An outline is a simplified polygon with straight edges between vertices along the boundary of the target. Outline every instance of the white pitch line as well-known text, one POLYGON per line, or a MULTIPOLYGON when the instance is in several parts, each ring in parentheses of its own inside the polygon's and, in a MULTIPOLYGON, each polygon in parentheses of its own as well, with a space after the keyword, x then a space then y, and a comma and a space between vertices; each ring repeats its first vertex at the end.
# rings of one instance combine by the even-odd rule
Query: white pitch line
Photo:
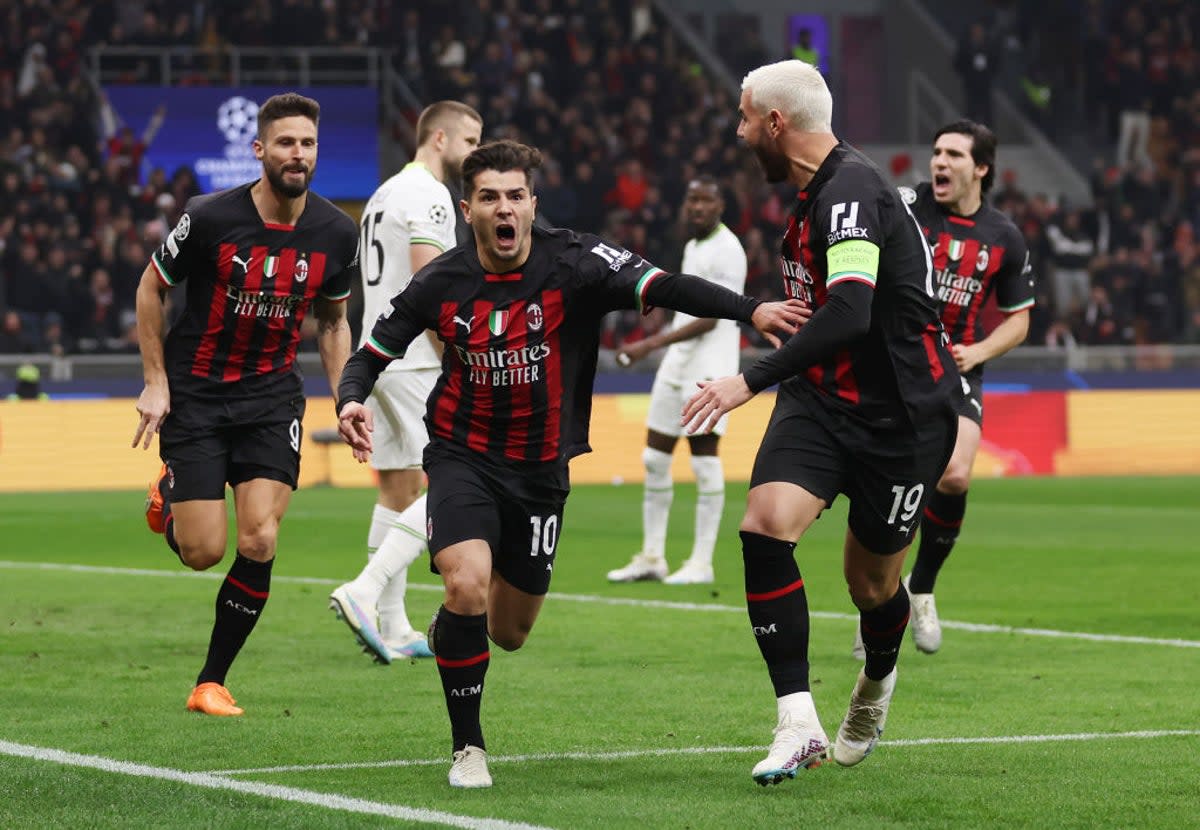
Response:
POLYGON ((145 765, 113 759, 21 744, 0 740, 0 754, 138 777, 179 782, 208 789, 234 791, 250 795, 360 814, 381 816, 415 822, 475 830, 549 830, 540 826, 497 819, 472 817, 432 810, 385 803, 277 785, 240 781, 212 774, 145 765))
MULTIPOLYGON (((1200 648, 1200 641, 1175 638, 1155 638, 1142 636, 1070 631, 966 622, 941 619, 942 628, 979 633, 988 633, 1079 640, 1095 642, 1149 645, 1179 648, 1200 648)), ((0 569, 61 571, 111 575, 220 580, 225 577, 223 573, 109 567, 58 563, 36 563, 0 561, 0 569)), ((550 592, 547 598, 559 601, 656 609, 745 614, 744 606, 686 602, 550 592)), ((278 584, 340 585, 340 580, 312 577, 272 576, 272 582, 278 584)), ((859 615, 843 612, 810 611, 811 618, 856 621, 859 615)), ((443 586, 409 582, 409 590, 443 593, 443 586)))
MULTIPOLYGON (((1143 730, 1113 733, 1100 732, 1044 735, 989 736, 904 739, 880 742, 879 747, 916 747, 946 745, 985 745, 1066 742, 1200 736, 1200 730, 1143 730)), ((551 762, 564 760, 601 761, 668 756, 722 754, 742 754, 762 752, 763 746, 716 746, 712 747, 684 747, 602 752, 539 753, 503 756, 488 755, 488 764, 505 763, 551 762)), ((446 763, 445 758, 435 759, 402 759, 373 762, 352 762, 280 766, 209 771, 212 776, 223 776, 340 770, 409 767, 441 765, 446 763)))

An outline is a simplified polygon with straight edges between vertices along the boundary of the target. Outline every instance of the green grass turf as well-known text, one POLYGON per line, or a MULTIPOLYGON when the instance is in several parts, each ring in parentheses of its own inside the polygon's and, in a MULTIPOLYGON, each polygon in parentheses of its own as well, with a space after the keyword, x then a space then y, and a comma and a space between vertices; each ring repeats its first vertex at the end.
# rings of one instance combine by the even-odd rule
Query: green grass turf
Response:
MULTIPOLYGON (((217 720, 187 713, 182 706, 206 650, 218 574, 191 577, 141 521, 141 493, 0 495, 0 561, 0 603, 0 740, 189 772, 326 764, 377 765, 238 774, 231 778, 420 809, 559 828, 894 827, 1195 827, 1200 735, 915 745, 916 740, 1200 729, 1200 648, 947 629, 942 652, 930 658, 906 643, 885 740, 871 758, 853 770, 826 765, 772 789, 757 788, 748 775, 769 739, 774 717, 771 689, 744 616, 737 531, 746 485, 730 484, 713 586, 607 585, 604 572, 625 562, 640 543, 640 487, 578 487, 568 503, 551 597, 526 648, 514 654, 494 650, 483 709, 495 788, 457 792, 447 787, 448 728, 436 669, 429 660, 374 667, 326 608, 327 592, 361 567, 371 492, 322 489, 298 492, 282 530, 271 603, 227 681, 248 715, 217 720), (679 601, 701 609, 606 604, 581 597, 679 601), (109 568, 115 571, 34 569, 34 562, 109 568), (591 756, 504 761, 504 757, 564 753, 591 756), (597 753, 660 751, 661 755, 597 758, 597 753), (726 749, 681 755, 680 748, 726 749)), ((973 485, 965 532, 937 587, 943 620, 1200 642, 1200 520, 1198 479, 984 480, 973 485)), ((0 754, 0 827, 319 827, 437 826, 0 754)), ((858 666, 848 655, 854 630, 839 564, 845 502, 840 500, 797 547, 811 605, 814 694, 826 731, 835 732, 858 666)), ((410 573, 409 616, 421 627, 440 601, 435 580, 421 564, 410 573)), ((679 487, 668 555, 676 565, 688 551, 694 490, 679 487)))

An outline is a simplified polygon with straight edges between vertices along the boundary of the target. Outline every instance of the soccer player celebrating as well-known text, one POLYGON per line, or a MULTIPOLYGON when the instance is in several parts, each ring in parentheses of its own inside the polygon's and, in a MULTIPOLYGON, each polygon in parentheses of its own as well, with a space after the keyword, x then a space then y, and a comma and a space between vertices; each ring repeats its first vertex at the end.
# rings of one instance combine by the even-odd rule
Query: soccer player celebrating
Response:
POLYGON ((780 384, 775 406, 755 462, 741 532, 749 619, 777 696, 777 725, 770 753, 751 770, 759 784, 776 783, 822 761, 831 750, 811 697, 809 675, 809 616, 804 584, 794 557, 795 543, 841 492, 851 500, 842 564, 851 597, 859 610, 866 655, 831 754, 840 765, 855 765, 872 751, 884 726, 895 685, 897 656, 909 615, 909 597, 900 580, 903 560, 916 529, 918 515, 951 455, 957 427, 953 400, 960 380, 937 316, 928 251, 913 216, 874 164, 831 132, 832 97, 819 71, 799 60, 790 60, 755 68, 743 79, 738 134, 755 153, 769 182, 789 182, 800 190, 784 234, 781 257, 786 292, 815 308, 810 320, 779 350, 760 359, 743 374, 703 383, 682 414, 690 432, 703 429, 774 383, 780 384))
POLYGON ((261 615, 267 600, 278 529, 298 480, 305 398, 295 357, 302 321, 311 306, 318 322, 318 344, 325 372, 334 388, 351 349, 344 302, 357 275, 357 229, 352 218, 309 189, 317 159, 318 102, 291 92, 268 99, 258 111, 258 131, 252 147, 264 170, 258 181, 193 199, 144 272, 137 290, 137 322, 146 385, 136 404, 141 417, 132 443, 147 448, 157 432, 163 466, 147 500, 147 520, 189 568, 205 571, 225 556, 227 533, 225 486, 231 484, 235 501, 237 554, 216 598, 215 619, 206 660, 186 705, 190 710, 223 717, 243 714, 224 684, 228 670, 261 615), (186 280, 187 301, 183 314, 163 339, 165 291, 186 280))
POLYGON ((962 382, 963 393, 958 408, 958 435, 952 457, 923 511, 917 557, 905 584, 911 595, 914 641, 919 650, 932 654, 940 648, 942 635, 933 593, 937 575, 956 542, 964 516, 971 473, 981 439, 984 364, 1022 343, 1028 333, 1030 310, 1034 304, 1034 285, 1024 236, 1005 215, 983 201, 995 178, 996 139, 990 128, 972 121, 962 120, 948 124, 937 131, 930 163, 932 182, 899 190, 921 225, 932 252, 936 298, 962 382), (993 291, 1004 318, 986 337, 983 327, 983 307, 993 291))
MULTIPOLYGON (((631 364, 663 346, 669 346, 655 376, 650 401, 646 447, 643 452, 645 475, 643 502, 643 546, 627 566, 608 572, 607 579, 614 582, 661 580, 668 584, 701 584, 713 582, 713 554, 725 497, 725 481, 717 446, 728 420, 722 417, 709 433, 688 436, 692 466, 698 489, 692 554, 675 573, 668 575, 664 549, 669 513, 673 497, 670 458, 680 434, 679 413, 698 382, 737 372, 740 335, 736 322, 676 315, 665 332, 622 346, 619 352, 631 364)), ((690 236, 684 250, 681 271, 703 277, 740 293, 744 287, 747 269, 746 254, 736 235, 721 222, 724 203, 717 181, 705 174, 690 182, 682 205, 690 236)))
MULTIPOLYGON (((376 432, 371 464, 378 471, 379 492, 368 534, 368 564, 354 580, 333 590, 329 603, 379 662, 390 663, 393 658, 432 657, 423 634, 412 629, 405 605, 407 568, 425 550, 426 500, 422 494, 421 454, 428 439, 422 416, 440 367, 441 343, 430 331, 414 341, 403 358, 392 362, 379 378, 367 403, 372 410, 376 432)), ((362 340, 366 338, 377 318, 389 308, 390 299, 403 290, 420 268, 454 245, 457 211, 445 182, 460 177, 462 160, 479 144, 483 120, 472 107, 450 100, 434 103, 423 111, 417 122, 417 147, 414 160, 380 186, 366 204, 361 221, 363 308, 362 340)))
POLYGON ((533 627, 549 587, 568 489, 568 460, 588 450, 588 427, 602 316, 610 310, 658 305, 702 317, 731 318, 749 322, 770 338, 791 332, 805 315, 799 302, 760 303, 697 277, 665 273, 634 254, 592 235, 533 227, 536 203, 530 176, 541 163, 538 150, 512 141, 498 141, 477 149, 464 160, 462 210, 473 231, 476 244, 454 248, 425 267, 399 295, 346 366, 338 390, 339 432, 360 456, 372 450, 373 413, 364 403, 381 371, 427 329, 435 331, 444 344, 441 373, 427 404, 426 421, 430 439, 423 456, 429 481, 427 532, 433 565, 444 581, 445 597, 430 626, 429 644, 435 653, 451 724, 453 761, 448 780, 455 787, 491 787, 479 709, 490 657, 488 639, 506 650, 520 649, 533 627))

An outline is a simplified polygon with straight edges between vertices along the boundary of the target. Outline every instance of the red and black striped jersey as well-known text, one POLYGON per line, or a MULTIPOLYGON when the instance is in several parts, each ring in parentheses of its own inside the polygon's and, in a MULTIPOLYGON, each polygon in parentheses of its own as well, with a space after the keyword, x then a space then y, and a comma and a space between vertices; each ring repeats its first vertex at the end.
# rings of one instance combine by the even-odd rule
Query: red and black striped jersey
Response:
POLYGON ((596 369, 601 317, 611 310, 643 307, 650 285, 661 278, 674 279, 639 256, 594 236, 561 229, 545 230, 533 227, 531 253, 519 271, 500 274, 486 272, 473 245, 456 247, 430 262, 393 301, 388 312, 377 321, 361 350, 388 361, 401 356, 412 340, 429 328, 445 343, 440 376, 428 400, 425 420, 431 441, 446 441, 503 461, 560 462, 587 451, 593 381, 596 369))
POLYGON ((185 390, 194 394, 255 395, 282 383, 299 387, 300 377, 295 362, 301 325, 314 297, 341 302, 349 297, 351 282, 357 278, 358 229, 352 218, 324 198, 309 190, 304 210, 294 226, 265 223, 254 206, 249 184, 190 199, 177 225, 151 258, 162 284, 172 286, 186 281, 186 307, 168 333, 164 347, 166 370, 173 391, 185 390))
MULTIPOLYGON (((850 313, 870 322, 865 334, 793 369, 794 374, 782 382, 815 398, 824 407, 865 422, 888 423, 905 414, 914 426, 935 409, 945 407, 959 384, 958 373, 939 320, 933 294, 930 257, 916 222, 897 192, 868 158, 844 142, 833 148, 799 198, 789 218, 781 248, 781 264, 787 296, 805 300, 815 311, 811 326, 834 291, 850 313), (829 250, 837 246, 854 253, 839 258, 840 269, 830 274, 829 250), (879 249, 877 265, 871 266, 875 248, 879 249)), ((789 348, 786 344, 779 354, 785 358, 789 348)), ((792 339, 806 335, 803 328, 792 339)))
POLYGON ((981 311, 994 291, 999 311, 1008 314, 1033 307, 1035 301, 1034 280, 1024 237, 1008 217, 985 202, 973 215, 966 217, 955 215, 937 203, 929 183, 920 183, 916 189, 902 187, 899 192, 917 218, 930 248, 933 262, 935 295, 940 305, 942 322, 953 344, 971 345, 985 338, 981 311))

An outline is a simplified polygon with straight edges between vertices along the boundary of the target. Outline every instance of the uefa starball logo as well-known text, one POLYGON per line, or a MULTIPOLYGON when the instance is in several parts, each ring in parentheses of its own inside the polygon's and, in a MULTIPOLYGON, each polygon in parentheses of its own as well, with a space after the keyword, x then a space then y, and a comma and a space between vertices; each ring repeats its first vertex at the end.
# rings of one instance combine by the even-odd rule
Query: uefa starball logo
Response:
POLYGON ((230 188, 259 177, 261 173, 261 163, 255 156, 252 144, 257 135, 258 102, 241 95, 235 95, 224 100, 217 108, 213 125, 225 141, 222 156, 211 155, 195 159, 194 168, 201 181, 202 188, 209 191, 230 188))
POLYGON ((255 101, 241 96, 235 96, 221 103, 217 112, 217 126, 229 144, 249 144, 257 135, 257 117, 259 106, 255 101))

